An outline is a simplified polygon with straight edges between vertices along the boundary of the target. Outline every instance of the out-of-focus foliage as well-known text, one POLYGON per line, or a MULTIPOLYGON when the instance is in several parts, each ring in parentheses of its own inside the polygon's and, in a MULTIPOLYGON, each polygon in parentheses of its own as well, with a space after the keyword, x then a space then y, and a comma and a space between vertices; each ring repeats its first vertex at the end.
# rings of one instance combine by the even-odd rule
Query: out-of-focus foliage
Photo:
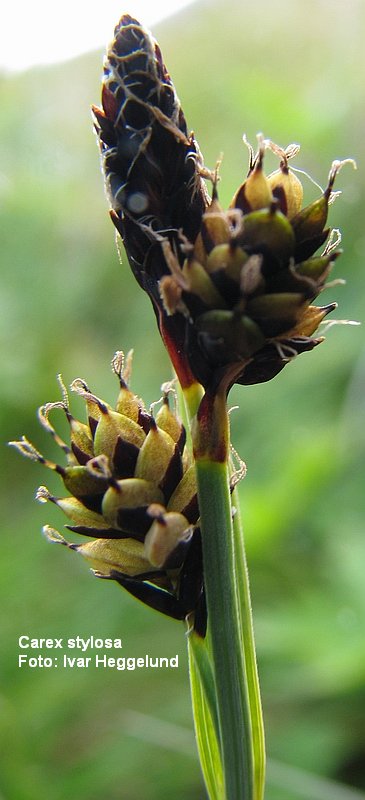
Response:
MULTIPOLYGON (((365 662, 365 513, 363 483, 365 358, 361 328, 340 327, 329 330, 326 343, 286 368, 271 384, 237 389, 232 393, 232 439, 248 466, 248 475, 240 489, 247 543, 269 756, 279 761, 365 790, 364 694, 365 662)), ((45 478, 41 466, 34 467, 3 447, 3 520, 1 548, 2 751, 1 789, 6 800, 118 799, 151 800, 173 796, 194 800, 205 796, 194 751, 183 627, 141 606, 112 584, 91 581, 86 567, 61 548, 53 550, 37 533, 43 523, 63 524, 56 510, 32 504, 32 493, 45 478), (180 656, 179 670, 133 671, 17 669, 17 639, 21 636, 123 636, 123 655, 180 656)), ((116 349, 135 349, 133 388, 150 402, 159 397, 159 384, 170 377, 168 361, 158 337, 151 308, 130 275, 125 259, 118 265, 91 126, 89 104, 98 100, 101 54, 93 54, 69 63, 1 78, 1 251, 2 293, 0 323, 3 340, 1 418, 3 442, 25 433, 44 451, 55 456, 54 446, 36 424, 35 408, 59 396, 55 376, 61 370, 67 383, 80 374, 103 397, 115 397, 115 381, 107 364, 116 349)), ((155 30, 187 116, 211 168, 224 150, 220 199, 226 205, 246 173, 247 153, 240 139, 244 131, 252 141, 258 130, 283 145, 298 140, 303 146, 297 162, 324 186, 332 158, 355 157, 361 171, 343 170, 337 184, 344 191, 331 210, 331 224, 342 228, 345 252, 336 266, 336 277, 345 277, 348 285, 327 290, 323 301, 339 300, 338 318, 362 319, 364 289, 363 98, 365 8, 360 0, 263 1, 258 4, 204 1, 192 6, 155 30)), ((266 800, 315 800, 301 781, 297 794, 272 774, 266 800)), ((306 199, 314 197, 314 187, 304 178, 306 199)))

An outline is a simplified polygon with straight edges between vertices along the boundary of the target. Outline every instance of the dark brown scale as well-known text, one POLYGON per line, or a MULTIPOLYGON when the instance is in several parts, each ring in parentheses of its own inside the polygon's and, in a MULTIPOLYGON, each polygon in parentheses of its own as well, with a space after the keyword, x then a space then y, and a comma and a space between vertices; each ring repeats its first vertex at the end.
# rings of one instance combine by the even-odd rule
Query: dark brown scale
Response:
POLYGON ((174 453, 170 461, 160 486, 166 502, 167 503, 183 476, 183 466, 179 447, 175 445, 174 453))
POLYGON ((322 246, 328 237, 330 229, 328 228, 314 237, 303 241, 296 244, 295 251, 294 255, 296 263, 304 261, 312 257, 318 248, 322 246))
POLYGON ((229 304, 237 302, 241 297, 240 289, 238 283, 228 275, 225 268, 223 268, 209 273, 209 277, 214 285, 227 302, 229 304))
MULTIPOLYGON (((205 354, 200 345, 200 334, 193 323, 189 323, 186 327, 185 340, 185 349, 190 363, 194 364, 194 374, 197 380, 205 387, 209 385, 214 379, 214 371, 212 365, 206 358, 205 354)), ((174 320, 177 315, 174 317, 167 318, 169 322, 174 320)))
POLYGON ((138 102, 132 99, 128 99, 123 107, 123 115, 125 124, 134 130, 145 130, 151 123, 151 114, 145 107, 138 102))
MULTIPOLYGON (((265 382, 275 377, 285 366, 287 362, 283 360, 275 346, 271 344, 268 344, 255 354, 255 359, 248 363, 245 367, 241 375, 237 377, 235 382, 244 385, 250 385, 265 382)), ((315 339, 304 337, 298 337, 291 339, 282 339, 280 343, 282 347, 288 346, 293 351, 298 354, 311 350, 320 343, 320 339, 315 339)))
POLYGON ((88 423, 91 433, 92 437, 94 438, 98 423, 98 420, 92 417, 93 416, 88 416, 88 423))
POLYGON ((205 332, 199 332, 197 339, 200 350, 204 357, 204 360, 209 364, 210 370, 215 372, 220 367, 224 367, 227 362, 227 358, 232 357, 231 353, 228 354, 226 343, 224 341, 223 337, 215 337, 205 332))
POLYGON ((183 291, 181 296, 183 302, 186 302, 191 318, 194 319, 204 313, 210 309, 210 305, 209 305, 201 299, 199 295, 191 292, 183 291))
POLYGON ((243 214, 247 214, 251 212, 252 208, 246 198, 245 184, 243 184, 240 189, 237 193, 235 197, 235 204, 234 202, 235 207, 243 212, 243 214))
POLYGON ((201 234, 204 246, 205 249, 208 255, 213 249, 216 245, 216 242, 209 230, 209 226, 205 223, 204 218, 201 227, 201 234))
POLYGON ((103 112, 98 113, 97 107, 94 107, 94 112, 103 130, 114 131, 114 121, 118 113, 118 108, 117 99, 115 96, 114 92, 116 93, 118 88, 118 84, 114 84, 109 83, 109 87, 104 84, 102 88, 102 98, 103 112))
POLYGON ((101 142, 107 146, 112 147, 114 138, 114 123, 111 119, 107 117, 95 106, 93 106, 93 113, 100 128, 100 138, 101 142))
POLYGON ((148 531, 151 526, 151 518, 148 512, 149 506, 145 505, 139 507, 129 508, 122 508, 117 511, 117 523, 121 530, 129 533, 132 538, 143 540, 148 531))
POLYGON ((86 452, 81 450, 74 442, 71 442, 71 447, 72 451, 80 466, 85 466, 90 459, 90 453, 86 453, 86 452))
POLYGON ((199 516, 199 512, 198 497, 196 493, 191 499, 188 504, 182 509, 181 513, 185 516, 189 523, 194 524, 197 520, 199 516))
POLYGON ((266 318, 265 316, 255 315, 250 315, 259 326, 261 331, 269 338, 280 336, 295 326, 297 319, 296 315, 293 311, 293 314, 288 313, 284 316, 280 315, 280 318, 274 319, 272 317, 266 318))
POLYGON ((179 576, 179 585, 178 598, 182 605, 187 609, 187 614, 197 610, 194 628, 200 636, 204 637, 206 632, 207 618, 204 594, 203 573, 203 559, 200 529, 196 529, 192 538, 188 552, 179 576))
POLYGON ((244 249, 247 255, 261 255, 262 257, 261 273, 266 282, 268 280, 274 275, 280 272, 287 267, 270 249, 266 244, 251 245, 246 243, 244 245, 244 249))
POLYGON ((139 452, 139 448, 135 445, 118 436, 113 456, 113 476, 118 479, 127 478, 134 474, 136 464, 139 452))
POLYGON ((71 531, 86 536, 101 539, 122 539, 131 538, 143 542, 146 534, 141 533, 132 537, 130 531, 125 531, 118 529, 106 528, 108 529, 103 528, 99 529, 86 526, 78 525, 74 526, 70 525, 65 525, 66 528, 71 531))
POLYGON ((121 18, 114 31, 115 39, 115 50, 118 56, 127 56, 136 51, 141 50, 146 46, 146 38, 144 32, 139 23, 136 19, 125 13, 121 18), (119 35, 123 31, 123 36, 119 35))
MULTIPOLYGON (((153 103, 157 102, 156 80, 145 72, 132 72, 124 79, 124 85, 128 87, 129 86, 134 96, 143 101, 153 103)), ((149 121, 153 122, 153 112, 149 109, 149 121)))
MULTIPOLYGON (((102 514, 102 504, 103 496, 105 492, 109 485, 105 482, 105 488, 97 494, 83 495, 77 494, 74 490, 73 496, 77 499, 88 509, 97 513, 102 514)), ((102 480, 99 481, 102 483, 102 480)))
POLYGON ((169 570, 173 570, 179 568, 184 561, 187 552, 190 545, 190 540, 186 540, 179 543, 179 544, 168 557, 164 564, 164 568, 169 570))
POLYGON ((116 68, 120 77, 128 76, 130 74, 136 74, 141 73, 146 76, 148 69, 148 54, 140 50, 129 54, 127 59, 120 61, 116 59, 110 58, 110 64, 116 68))
POLYGON ((184 426, 182 424, 181 429, 181 431, 177 444, 178 449, 181 455, 183 455, 184 448, 186 443, 186 430, 184 426))
POLYGON ((151 583, 145 582, 140 579, 131 578, 116 571, 111 571, 110 578, 118 583, 133 596, 153 609, 174 619, 182 621, 187 615, 186 610, 174 595, 167 591, 157 587, 151 583))
POLYGON ((316 297, 318 293, 318 287, 316 282, 307 277, 299 275, 292 269, 286 269, 275 275, 266 282, 265 293, 269 294, 279 292, 302 293, 306 299, 312 299, 316 297))
POLYGON ((151 427, 151 423, 153 419, 154 418, 143 409, 141 407, 138 413, 138 423, 142 429, 143 429, 146 434, 150 431, 151 427))
POLYGON ((272 189, 273 196, 278 202, 278 207, 282 213, 286 216, 288 210, 286 194, 284 189, 282 185, 279 184, 272 189))
POLYGON ((205 638, 207 627, 207 607, 205 590, 203 585, 202 591, 197 602, 196 607, 194 611, 194 629, 201 638, 205 638))

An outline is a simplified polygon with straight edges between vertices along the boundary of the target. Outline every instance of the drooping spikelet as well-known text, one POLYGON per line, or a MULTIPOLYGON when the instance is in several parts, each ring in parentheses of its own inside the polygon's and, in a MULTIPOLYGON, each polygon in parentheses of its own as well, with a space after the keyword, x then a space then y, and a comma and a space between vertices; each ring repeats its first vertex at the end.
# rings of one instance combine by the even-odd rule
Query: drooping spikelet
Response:
POLYGON ((27 439, 11 443, 22 453, 59 474, 70 496, 55 498, 44 485, 36 493, 38 501, 55 503, 68 518, 67 530, 91 538, 85 543, 69 544, 61 534, 45 525, 44 531, 50 540, 64 545, 82 555, 98 577, 114 580, 151 607, 177 619, 191 618, 191 622, 200 634, 205 635, 206 622, 198 507, 194 468, 185 445, 185 429, 170 404, 171 388, 165 388, 160 407, 155 417, 147 412, 142 402, 128 387, 127 381, 130 370, 130 357, 124 370, 124 356, 118 352, 113 360, 113 368, 120 381, 119 395, 114 409, 91 392, 83 380, 74 381, 71 388, 86 401, 87 423, 81 422, 71 414, 67 393, 62 383, 63 399, 55 403, 46 403, 39 411, 39 420, 66 455, 66 467, 45 459, 27 439), (70 425, 70 446, 61 440, 49 418, 58 409, 64 412, 70 425))

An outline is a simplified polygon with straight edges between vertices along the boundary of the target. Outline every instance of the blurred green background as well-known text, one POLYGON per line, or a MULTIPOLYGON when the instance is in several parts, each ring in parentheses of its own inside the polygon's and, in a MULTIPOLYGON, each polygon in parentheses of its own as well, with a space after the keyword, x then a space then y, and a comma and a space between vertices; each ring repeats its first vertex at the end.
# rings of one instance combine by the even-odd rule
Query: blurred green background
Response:
MULTIPOLYGON (((240 492, 246 532, 259 665, 266 723, 269 770, 266 800, 348 800, 365 796, 365 601, 364 398, 365 358, 363 329, 338 326, 330 330, 325 344, 291 364, 270 384, 232 391, 232 440, 249 470, 240 492)), ((183 626, 142 607, 111 583, 92 580, 86 566, 64 549, 49 547, 38 532, 45 521, 62 527, 62 514, 32 502, 36 487, 45 482, 57 494, 61 486, 40 468, 23 459, 2 446, 3 522, 1 537, 1 797, 5 800, 162 800, 202 800, 205 794, 194 749, 183 626), (77 671, 16 668, 19 635, 58 637, 80 636, 123 637, 125 656, 180 654, 179 670, 122 672, 91 669, 77 671)), ((37 424, 35 410, 42 402, 59 399, 55 375, 61 371, 67 384, 76 376, 85 377, 96 393, 113 402, 117 387, 108 365, 115 349, 136 349, 132 387, 149 403, 159 397, 160 383, 170 377, 169 364, 158 337, 151 308, 134 283, 126 262, 119 266, 105 200, 89 106, 99 100, 102 53, 94 53, 67 63, 0 78, 2 112, 0 122, 2 164, 0 169, 2 290, 0 322, 2 339, 1 442, 24 434, 52 458, 56 448, 37 424)), ((325 301, 339 300, 338 318, 363 319, 365 234, 363 224, 365 8, 361 0, 266 0, 256 3, 204 1, 196 3, 154 29, 186 113, 210 168, 224 151, 219 198, 226 205, 246 173, 247 153, 241 139, 244 131, 253 142, 258 130, 282 145, 298 140, 303 148, 296 162, 324 186, 332 159, 354 156, 360 170, 343 169, 336 184, 344 193, 331 209, 330 224, 343 230, 344 254, 336 265, 336 277, 346 277, 347 285, 326 291, 325 301)), ((314 187, 304 179, 306 199, 313 199, 314 187)), ((75 397, 73 410, 82 411, 75 397)))

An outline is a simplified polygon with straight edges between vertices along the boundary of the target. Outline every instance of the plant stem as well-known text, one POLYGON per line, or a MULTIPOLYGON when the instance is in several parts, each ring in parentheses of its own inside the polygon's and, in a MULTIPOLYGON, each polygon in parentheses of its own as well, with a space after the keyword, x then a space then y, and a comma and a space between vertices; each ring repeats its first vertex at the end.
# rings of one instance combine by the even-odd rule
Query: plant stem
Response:
MULTIPOLYGON (((212 721, 219 720, 215 725, 221 748, 225 787, 224 800, 263 800, 265 773, 264 735, 253 631, 248 575, 243 536, 238 508, 233 516, 229 478, 229 426, 225 392, 206 393, 203 397, 201 387, 196 386, 184 391, 185 402, 190 419, 196 467, 203 549, 204 577, 207 600, 210 647, 204 642, 202 655, 196 644, 192 649, 198 669, 196 680, 200 679, 200 690, 210 711, 212 721)), ((200 744, 203 735, 200 730, 200 744)))
POLYGON ((202 770, 207 790, 210 800, 221 800, 224 796, 222 764, 220 750, 219 726, 217 716, 217 712, 214 679, 207 643, 207 638, 203 639, 191 630, 188 637, 189 665, 189 671, 194 722, 197 746, 202 770))
POLYGON ((204 571, 209 625, 212 647, 212 656, 224 773, 226 800, 254 800, 254 762, 251 715, 245 661, 242 644, 241 618, 238 607, 235 576, 236 572, 235 563, 234 540, 231 519, 231 506, 227 464, 200 458, 196 463, 202 534, 204 571))
POLYGON ((217 740, 219 742, 219 725, 217 713, 214 677, 208 647, 207 637, 203 639, 193 631, 190 631, 188 639, 189 649, 194 660, 201 685, 203 689, 206 701, 208 706, 217 740))
MULTIPOLYGON (((243 642, 242 644, 245 657, 249 699, 251 714, 255 772, 254 776, 255 782, 255 798, 262 799, 264 792, 266 762, 264 728, 256 656, 248 571, 238 497, 236 497, 235 510, 233 525, 234 544, 236 556, 235 560, 237 575, 237 587, 239 595, 239 608, 241 619, 241 626, 243 642)), ((234 503, 234 495, 238 495, 236 490, 232 496, 234 503)))

